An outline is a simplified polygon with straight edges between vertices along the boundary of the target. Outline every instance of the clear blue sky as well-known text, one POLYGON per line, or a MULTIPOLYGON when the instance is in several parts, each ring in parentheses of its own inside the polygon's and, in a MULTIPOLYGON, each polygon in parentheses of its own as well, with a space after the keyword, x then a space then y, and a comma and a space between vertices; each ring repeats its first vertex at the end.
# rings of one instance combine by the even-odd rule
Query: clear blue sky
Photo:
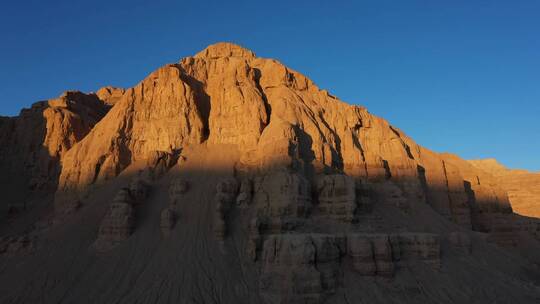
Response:
POLYGON ((540 1, 491 1, 487 0, 447 1, 428 0, 422 1, 220 1, 203 3, 199 1, 33 1, 22 0, 3 3, 0 12, 0 115, 16 115, 21 108, 39 100, 55 97, 68 88, 91 92, 104 85, 131 87, 157 67, 195 53, 209 44, 221 41, 235 42, 253 50, 260 56, 276 58, 311 78, 319 85, 345 101, 366 106, 371 112, 387 119, 423 145, 436 151, 450 151, 467 158, 495 157, 508 166, 540 171, 540 1))

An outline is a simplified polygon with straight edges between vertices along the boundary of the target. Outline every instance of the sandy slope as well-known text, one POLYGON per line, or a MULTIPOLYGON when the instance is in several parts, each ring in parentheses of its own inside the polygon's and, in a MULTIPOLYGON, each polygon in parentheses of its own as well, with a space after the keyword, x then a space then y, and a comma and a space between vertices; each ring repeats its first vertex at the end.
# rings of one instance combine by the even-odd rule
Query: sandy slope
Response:
MULTIPOLYGON (((222 243, 214 239, 212 231, 213 187, 221 178, 234 175, 234 164, 237 154, 231 147, 222 146, 209 148, 202 146, 186 153, 187 161, 182 169, 176 167, 153 184, 151 195, 137 210, 137 228, 129 240, 107 253, 97 253, 92 247, 97 233, 96 229, 107 208, 110 196, 127 182, 140 166, 134 164, 114 182, 95 188, 85 201, 82 210, 60 224, 52 226, 40 243, 39 255, 2 259, 0 303, 261 303, 256 280, 257 265, 246 258, 244 247, 247 240, 247 210, 235 209, 230 219, 234 236, 222 243), (171 179, 182 175, 190 180, 190 188, 179 208, 179 222, 167 238, 162 235, 159 226, 160 211, 167 205, 167 189, 171 179)), ((518 255, 518 249, 507 251, 485 241, 486 234, 473 233, 472 255, 466 254, 449 245, 447 241, 442 242, 442 269, 435 271, 421 262, 413 262, 401 265, 394 279, 363 277, 350 270, 349 260, 344 260, 344 287, 328 299, 328 303, 483 303, 496 301, 500 303, 537 303, 540 298, 540 289, 530 283, 538 279, 528 275, 539 270, 527 269, 530 263, 518 255)), ((422 226, 429 227, 430 232, 445 233, 459 228, 443 219, 426 206, 415 206, 412 221, 405 221, 400 213, 375 211, 381 218, 383 229, 392 229, 396 222, 410 223, 407 228, 413 230, 422 226)), ((540 247, 528 247, 529 252, 540 252, 540 247)), ((327 231, 340 228, 332 227, 320 227, 327 231)), ((367 227, 356 227, 361 230, 367 227)))

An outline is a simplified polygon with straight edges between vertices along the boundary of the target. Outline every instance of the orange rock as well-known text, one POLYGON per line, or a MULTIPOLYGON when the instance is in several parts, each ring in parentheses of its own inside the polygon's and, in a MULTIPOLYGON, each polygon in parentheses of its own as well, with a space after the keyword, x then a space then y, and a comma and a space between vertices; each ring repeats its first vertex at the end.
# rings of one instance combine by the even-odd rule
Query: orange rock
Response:
POLYGON ((539 218, 540 216, 540 173, 535 173, 524 170, 515 170, 509 169, 499 163, 494 159, 487 159, 483 160, 474 160, 468 161, 474 166, 481 169, 494 176, 498 183, 507 193, 513 210, 517 213, 521 215, 539 218))

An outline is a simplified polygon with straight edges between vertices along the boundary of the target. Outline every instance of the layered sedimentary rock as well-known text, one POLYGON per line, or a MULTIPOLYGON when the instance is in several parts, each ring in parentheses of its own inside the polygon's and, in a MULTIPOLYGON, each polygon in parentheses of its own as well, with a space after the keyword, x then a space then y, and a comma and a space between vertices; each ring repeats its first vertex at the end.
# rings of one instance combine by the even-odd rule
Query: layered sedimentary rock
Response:
POLYGON ((26 178, 25 183, 29 189, 44 189, 49 191, 55 188, 60 174, 60 163, 63 157, 72 146, 83 139, 108 111, 109 107, 94 94, 86 94, 75 91, 69 91, 57 98, 33 104, 31 108, 22 110, 19 116, 0 119, 0 165, 11 174, 22 175, 26 178))
POLYGON ((501 188, 493 176, 473 166, 466 161, 454 155, 448 154, 441 155, 445 161, 457 167, 462 176, 466 195, 467 193, 469 207, 471 214, 471 221, 474 229, 480 231, 490 231, 499 224, 499 218, 512 213, 512 208, 508 199, 507 193, 501 188))
POLYGON ((505 167, 499 163, 494 159, 487 159, 483 160, 475 160, 469 161, 472 165, 485 171, 494 176, 498 183, 507 193, 513 210, 517 213, 521 215, 539 218, 540 216, 540 173, 535 173, 524 170, 512 170, 505 167))
POLYGON ((271 303, 322 303, 326 297, 336 292, 343 282, 343 273, 346 267, 345 259, 350 259, 353 271, 364 276, 372 276, 393 277, 396 265, 404 265, 415 260, 422 261, 437 270, 440 266, 440 243, 437 235, 421 233, 379 234, 359 233, 351 233, 346 235, 334 234, 292 234, 268 235, 262 245, 260 287, 261 291, 271 303))
POLYGON ((367 234, 349 234, 347 237, 347 243, 348 255, 351 257, 354 270, 362 275, 373 276, 373 275, 388 276, 392 276, 394 269, 393 255, 389 235, 381 234, 377 235, 367 234))
MULTIPOLYGON (((65 277, 38 273, 49 282, 58 282, 48 302, 107 302, 110 295, 117 302, 191 301, 195 303, 286 303, 361 302, 427 302, 470 301, 480 295, 494 301, 507 294, 507 286, 514 284, 519 300, 534 299, 530 290, 522 286, 522 280, 530 274, 520 272, 535 258, 532 254, 513 268, 496 265, 540 235, 540 223, 514 215, 499 179, 454 155, 438 154, 418 145, 403 132, 360 106, 346 104, 318 87, 312 81, 275 60, 256 57, 254 53, 235 44, 214 44, 196 55, 158 69, 134 87, 126 90, 106 87, 94 94, 70 93, 60 102, 43 104, 18 118, 0 118, 2 151, 20 151, 33 176, 45 176, 56 184, 55 213, 50 215, 57 246, 43 247, 72 261, 65 277), (38 116, 48 111, 55 114, 47 118, 46 137, 57 141, 31 137, 32 144, 14 138, 35 126, 24 121, 25 115, 38 116), (51 169, 34 171, 39 162, 35 147, 46 149, 48 155, 57 155, 51 169), (61 214, 69 213, 69 242, 63 242, 61 214), (92 292, 81 290, 97 277, 104 278, 92 292), (468 288, 476 280, 489 280, 479 291, 468 288), (93 242, 97 251, 110 251, 100 257, 86 247, 93 242), (69 246, 64 256, 61 251, 62 246, 69 246), (421 292, 433 287, 439 292, 421 292)), ((23 238, 0 242, 0 252, 32 253, 40 248, 23 238)), ((32 281, 24 286, 37 286, 39 297, 29 299, 6 288, 0 294, 2 302, 42 302, 42 285, 32 281)), ((9 224, 19 220, 19 206, 13 206, 9 224)))
POLYGON ((307 216, 312 206, 311 195, 311 188, 309 183, 301 174, 284 171, 275 171, 256 178, 254 188, 254 204, 258 211, 259 216, 264 220, 268 231, 279 232, 293 228, 300 221, 307 216))
POLYGON ((440 268, 440 244, 438 235, 423 233, 407 233, 387 234, 379 233, 375 234, 369 233, 351 233, 346 235, 347 243, 347 249, 348 255, 351 259, 354 270, 361 275, 370 276, 380 276, 389 277, 393 276, 396 266, 412 260, 419 260, 431 266, 435 269, 440 268))
MULTIPOLYGON (((488 214, 510 212, 504 193, 493 183, 483 178, 481 184, 473 177, 482 175, 470 167, 466 167, 459 158, 439 155, 417 145, 401 131, 382 119, 372 115, 364 107, 347 105, 325 91, 318 88, 308 79, 274 60, 259 58, 250 51, 231 44, 216 44, 192 57, 183 58, 179 63, 165 66, 153 73, 135 87, 124 91, 107 88, 100 90, 99 95, 108 100, 114 95, 116 99, 113 109, 84 139, 66 154, 60 179, 58 201, 62 198, 61 192, 80 191, 91 185, 114 177, 133 162, 146 159, 163 170, 169 167, 173 158, 185 147, 203 142, 209 145, 230 144, 238 148, 241 154, 240 169, 245 170, 262 170, 270 181, 284 179, 273 168, 286 168, 297 181, 291 180, 292 185, 306 183, 305 190, 311 192, 310 184, 317 174, 347 174, 345 184, 337 186, 349 189, 343 198, 324 199, 332 186, 321 186, 322 202, 318 207, 345 221, 353 221, 355 209, 368 209, 373 200, 388 202, 408 213, 417 204, 427 203, 443 216, 465 227, 470 227, 475 221, 475 229, 489 231, 491 226, 488 214), (358 190, 352 190, 354 184, 362 185, 359 197, 352 198, 358 190), (362 193, 371 193, 361 200, 362 193), (331 204, 331 200, 343 200, 331 204)), ((269 204, 267 217, 295 216, 311 209, 310 198, 283 198, 269 204), (292 205, 290 200, 301 200, 292 205)), ((274 187, 264 176, 254 180, 254 198, 259 200, 257 187, 274 187)))
POLYGON ((401 260, 412 259, 418 259, 430 265, 436 269, 440 268, 440 240, 438 235, 427 233, 400 233, 398 237, 401 260))
POLYGON ((229 212, 235 201, 238 191, 238 182, 233 178, 229 178, 220 181, 216 186, 216 192, 214 198, 215 203, 215 207, 213 229, 215 235, 218 240, 223 240, 227 233, 227 216, 229 212))
POLYGON ((100 251, 105 251, 128 239, 135 228, 135 212, 134 203, 135 199, 126 187, 118 192, 111 204, 109 210, 100 224, 98 237, 95 243, 96 249, 100 251))
POLYGON ((322 214, 332 219, 347 222, 351 222, 355 219, 355 215, 357 207, 356 192, 355 182, 353 178, 345 175, 326 175, 318 178, 317 184, 318 200, 318 205, 317 207, 322 214))
POLYGON ((119 101, 122 97, 126 91, 125 89, 108 86, 106 87, 101 88, 95 93, 98 98, 103 101, 107 104, 109 105, 113 105, 119 101))
POLYGON ((260 288, 263 295, 269 303, 322 303, 327 296, 333 294, 340 283, 340 258, 342 253, 338 245, 339 241, 335 236, 315 234, 291 234, 289 235, 272 235, 264 242, 261 260, 262 265, 260 283, 260 288))
POLYGON ((59 183, 59 191, 80 191, 89 185, 115 177, 132 162, 139 160, 145 160, 155 156, 155 151, 173 152, 179 150, 184 144, 201 142, 204 137, 204 128, 200 106, 196 99, 196 90, 181 79, 182 72, 178 66, 170 65, 161 68, 152 74, 134 88, 128 89, 103 120, 77 145, 67 152, 62 162, 62 170, 59 183))
MULTIPOLYGON (((122 188, 116 195, 110 205, 108 211, 102 220, 99 228, 97 240, 95 242, 95 248, 99 251, 106 251, 121 243, 129 238, 133 232, 136 226, 136 211, 137 205, 142 204, 148 195, 149 189, 149 185, 139 177, 134 177, 126 188, 122 188)), ((163 225, 164 228, 172 228, 173 224, 163 225)))

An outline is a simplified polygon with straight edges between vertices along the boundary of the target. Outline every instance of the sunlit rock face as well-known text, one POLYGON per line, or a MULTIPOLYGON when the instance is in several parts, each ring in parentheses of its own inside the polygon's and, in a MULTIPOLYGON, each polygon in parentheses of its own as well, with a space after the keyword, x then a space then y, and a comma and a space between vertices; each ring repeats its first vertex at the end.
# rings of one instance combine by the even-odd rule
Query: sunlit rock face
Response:
MULTIPOLYGON (((190 145, 205 143, 209 145, 229 144, 237 147, 241 153, 241 163, 247 168, 267 168, 287 166, 310 180, 317 174, 343 173, 352 178, 348 183, 348 211, 332 211, 327 199, 323 199, 320 207, 331 212, 348 212, 339 216, 351 222, 355 211, 355 190, 351 188, 355 178, 376 184, 386 182, 398 187, 399 205, 405 210, 418 203, 431 205, 441 215, 465 227, 471 226, 471 215, 482 229, 489 230, 487 220, 481 219, 485 214, 510 212, 505 194, 494 182, 481 183, 474 179, 475 169, 462 164, 460 158, 444 157, 419 146, 399 130, 384 120, 369 114, 365 108, 346 104, 314 85, 309 79, 274 60, 255 57, 253 52, 232 44, 215 44, 193 57, 184 58, 177 64, 168 65, 157 70, 132 89, 122 90, 107 87, 100 90, 98 95, 114 105, 110 113, 78 144, 64 156, 58 191, 81 190, 89 185, 113 178, 135 161, 155 157, 154 150, 173 154, 190 145), (476 193, 474 197, 468 196, 466 186, 476 193), (471 212, 473 204, 478 212, 471 212)), ((384 187, 373 187, 374 196, 384 197, 384 187)))
MULTIPOLYGON (((513 213, 506 190, 499 178, 452 154, 439 154, 418 145, 402 131, 358 105, 347 104, 315 85, 310 79, 272 59, 259 58, 251 51, 231 43, 218 43, 178 62, 161 67, 128 90, 104 86, 94 94, 70 92, 55 100, 39 103, 16 118, 0 118, 0 148, 5 166, 24 166, 30 189, 45 189, 47 213, 35 212, 31 228, 18 230, 0 242, 0 258, 25 257, 30 263, 0 273, 0 279, 14 277, 13 273, 33 273, 17 281, 22 286, 38 286, 24 291, 8 282, 5 293, 0 293, 0 302, 76 302, 285 303, 443 303, 476 301, 488 303, 510 299, 529 304, 539 291, 516 283, 538 272, 522 273, 524 269, 540 260, 534 253, 523 254, 524 248, 539 248, 540 223, 534 219, 524 219, 513 213), (45 293, 34 277, 53 282, 54 293, 45 293), (71 261, 70 266, 56 263, 51 256, 71 261), (513 253, 513 263, 501 265, 513 253)), ((18 205, 9 206, 9 225, 29 213, 18 205)), ((5 186, 7 194, 17 191, 5 186)))
POLYGON ((54 99, 35 103, 28 109, 23 109, 17 117, 0 117, 0 165, 13 174, 23 175, 28 179, 27 186, 32 189, 39 189, 55 187, 60 170, 59 165, 63 157, 77 142, 81 141, 107 112, 109 107, 94 94, 86 94, 75 91, 69 91, 54 99))
POLYGON ((539 218, 540 216, 540 173, 536 173, 523 170, 512 170, 505 167, 499 163, 494 159, 486 159, 484 160, 475 160, 469 161, 472 165, 494 176, 497 182, 507 193, 513 210, 517 213, 521 215, 539 218))

